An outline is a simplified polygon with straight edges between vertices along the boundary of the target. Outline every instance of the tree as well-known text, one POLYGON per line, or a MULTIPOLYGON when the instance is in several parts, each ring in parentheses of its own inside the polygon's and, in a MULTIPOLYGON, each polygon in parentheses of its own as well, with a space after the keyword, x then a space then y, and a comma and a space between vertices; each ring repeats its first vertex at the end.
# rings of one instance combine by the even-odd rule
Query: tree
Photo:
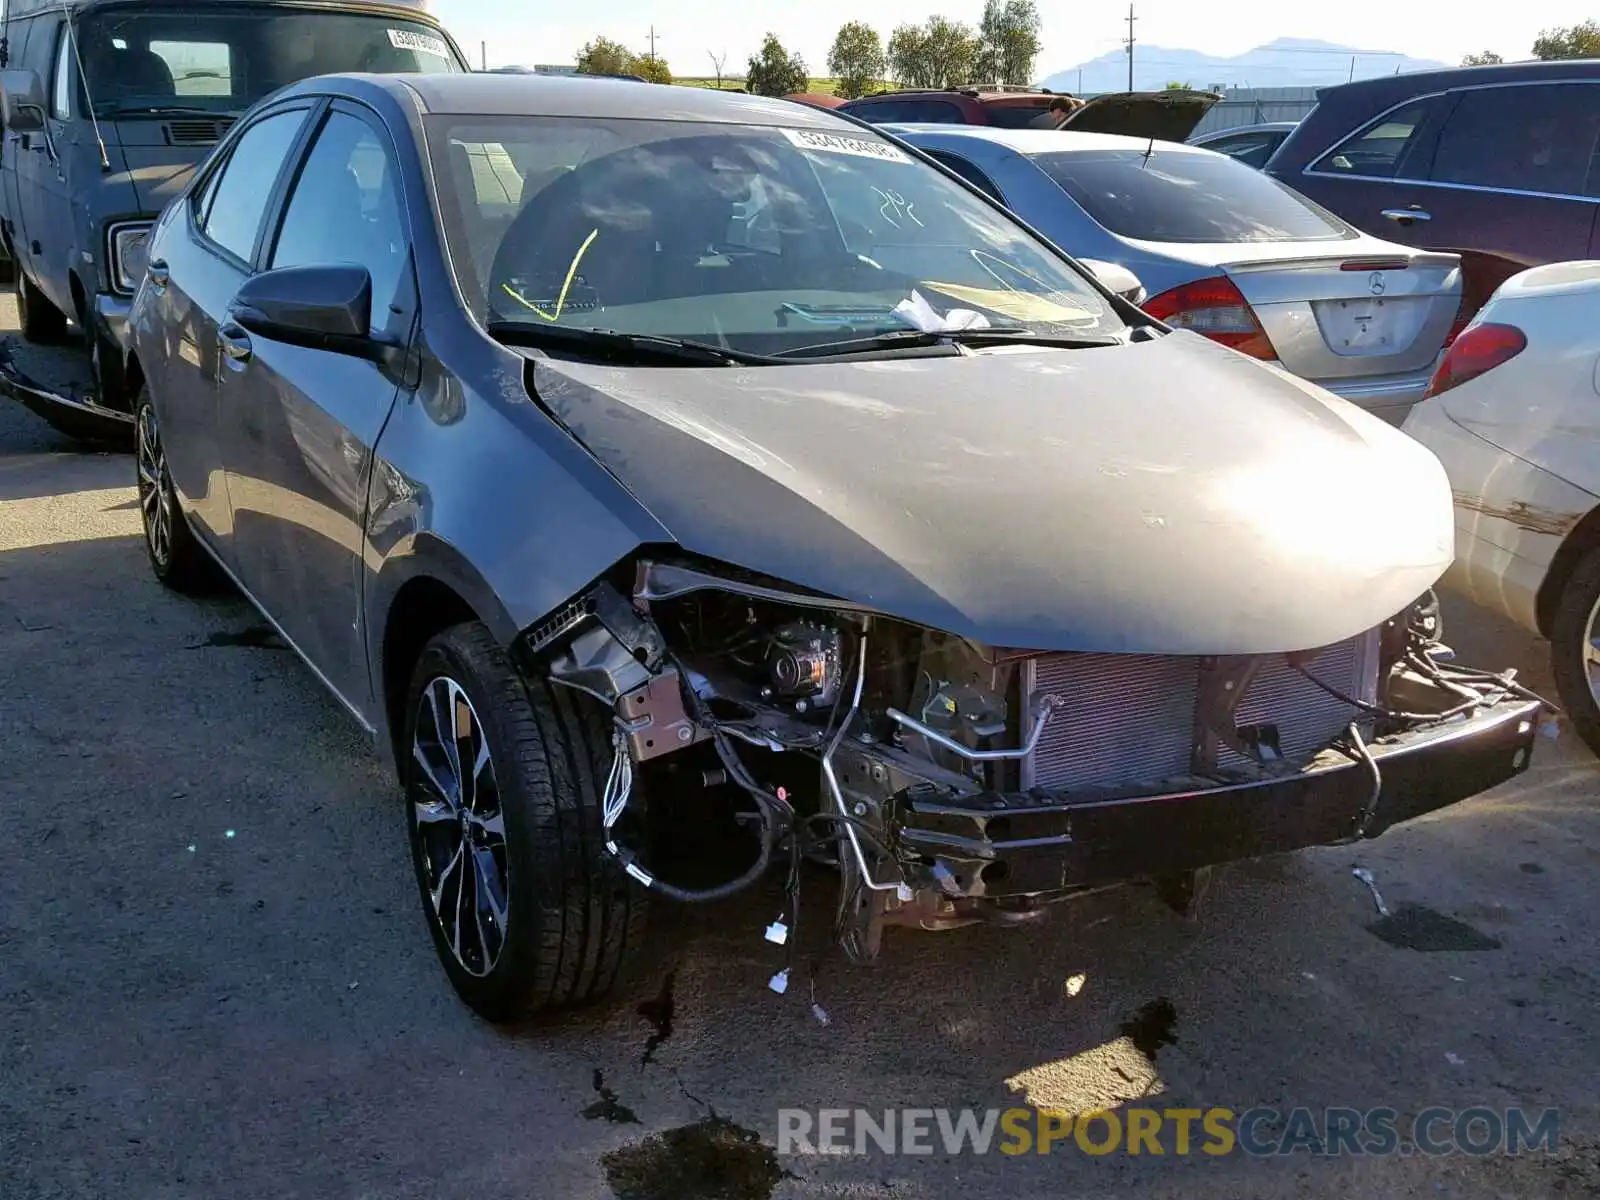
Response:
POLYGON ((745 87, 752 94, 771 96, 782 96, 806 91, 809 85, 808 69, 801 58, 786 51, 776 34, 766 33, 759 55, 749 58, 745 87))
POLYGON ((633 58, 632 71, 626 72, 640 76, 649 82, 659 84, 672 84, 673 76, 665 61, 658 56, 646 53, 633 58))
POLYGON ((1550 60, 1600 57, 1600 23, 1590 20, 1567 28, 1555 28, 1542 31, 1533 46, 1533 53, 1537 59, 1550 60))
POLYGON ((582 48, 577 54, 576 63, 578 73, 596 75, 625 75, 635 73, 635 56, 621 44, 603 37, 597 37, 582 48))
POLYGON ((725 50, 720 56, 708 50, 707 52, 714 66, 717 90, 723 90, 723 71, 727 56, 725 50))
POLYGON ((943 88, 970 82, 979 63, 982 45, 969 26, 937 16, 928 20, 923 26, 903 25, 895 30, 889 43, 888 60, 891 70, 900 82, 912 87, 943 88))
POLYGON ((1190 83, 1181 81, 1168 82, 1165 86, 1166 90, 1192 90, 1192 86, 1190 83))
POLYGON ((886 63, 881 39, 876 31, 863 22, 849 22, 838 30, 827 60, 829 73, 837 78, 836 94, 847 99, 859 98, 884 74, 886 63))
POLYGON ((1461 66, 1495 65, 1503 63, 1503 57, 1492 51, 1485 51, 1480 53, 1468 54, 1462 60, 1461 66))
POLYGON ((979 78, 1010 85, 1024 85, 1030 81, 1040 49, 1040 16, 1034 0, 987 0, 979 29, 979 45, 973 57, 972 67, 979 78))

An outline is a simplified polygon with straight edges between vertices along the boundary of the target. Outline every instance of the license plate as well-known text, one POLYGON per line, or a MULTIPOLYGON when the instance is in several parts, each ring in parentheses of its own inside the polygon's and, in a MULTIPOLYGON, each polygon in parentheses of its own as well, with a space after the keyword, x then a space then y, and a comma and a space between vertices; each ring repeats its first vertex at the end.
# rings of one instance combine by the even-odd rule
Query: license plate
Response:
POLYGON ((1313 302, 1317 322, 1327 345, 1334 353, 1349 356, 1372 356, 1399 353, 1407 349, 1415 339, 1426 319, 1428 297, 1368 297, 1318 301, 1313 302))

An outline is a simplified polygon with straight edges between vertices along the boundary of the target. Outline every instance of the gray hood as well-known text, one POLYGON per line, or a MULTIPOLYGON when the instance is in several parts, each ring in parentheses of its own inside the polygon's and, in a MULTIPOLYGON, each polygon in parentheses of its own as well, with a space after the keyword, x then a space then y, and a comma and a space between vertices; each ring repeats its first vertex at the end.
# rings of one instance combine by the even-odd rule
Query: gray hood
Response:
POLYGON ((1187 332, 1145 343, 1090 350, 1009 349, 964 357, 746 368, 618 367, 553 360, 530 350, 537 396, 687 550, 991 645, 1033 649, 1184 654, 1266 653, 1326 646, 1386 621, 1434 584, 1454 556, 1452 504, 1445 473, 1429 451, 1384 423, 1321 390, 1187 332))

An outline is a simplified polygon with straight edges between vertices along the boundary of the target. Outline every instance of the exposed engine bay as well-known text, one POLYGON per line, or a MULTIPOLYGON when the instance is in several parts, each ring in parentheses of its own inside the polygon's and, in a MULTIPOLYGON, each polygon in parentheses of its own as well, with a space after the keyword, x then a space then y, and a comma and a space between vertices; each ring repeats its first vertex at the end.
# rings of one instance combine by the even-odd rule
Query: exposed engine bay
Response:
POLYGON ((793 906, 801 855, 825 859, 840 873, 836 939, 857 962, 876 957, 885 925, 948 928, 980 921, 1011 925, 1037 920, 1053 902, 1147 878, 1178 908, 1192 900, 1211 865, 1267 852, 1372 837, 1395 822, 1464 798, 1526 767, 1533 724, 1545 703, 1507 674, 1459 668, 1445 646, 1431 594, 1386 623, 1333 646, 1272 655, 1194 656, 1053 652, 986 646, 726 568, 645 559, 633 565, 633 579, 605 581, 524 637, 525 665, 600 700, 615 712, 614 759, 601 804, 606 846, 638 884, 681 901, 715 900, 742 891, 787 855, 793 906), (739 788, 759 832, 759 854, 744 874, 712 889, 688 890, 660 878, 617 830, 631 799, 663 761, 699 755, 704 785, 739 788), (1484 779, 1472 785, 1439 766, 1448 760, 1484 779))

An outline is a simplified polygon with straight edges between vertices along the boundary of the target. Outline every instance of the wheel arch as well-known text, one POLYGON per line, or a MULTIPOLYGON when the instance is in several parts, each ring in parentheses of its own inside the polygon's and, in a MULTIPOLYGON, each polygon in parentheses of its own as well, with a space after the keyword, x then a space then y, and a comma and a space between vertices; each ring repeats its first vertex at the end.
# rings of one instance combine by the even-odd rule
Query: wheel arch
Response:
POLYGON ((1600 548, 1600 505, 1584 515, 1567 535, 1553 556, 1535 599, 1535 614, 1540 635, 1548 639, 1551 635, 1555 616, 1564 589, 1578 563, 1591 551, 1600 548))
POLYGON ((519 632, 508 612, 476 570, 452 546, 436 537, 425 535, 417 538, 391 571, 380 575, 376 587, 380 601, 373 611, 383 613, 376 637, 368 641, 378 697, 396 769, 400 769, 405 718, 404 701, 412 669, 426 644, 444 629, 466 622, 483 622, 502 647, 510 647, 519 632))

